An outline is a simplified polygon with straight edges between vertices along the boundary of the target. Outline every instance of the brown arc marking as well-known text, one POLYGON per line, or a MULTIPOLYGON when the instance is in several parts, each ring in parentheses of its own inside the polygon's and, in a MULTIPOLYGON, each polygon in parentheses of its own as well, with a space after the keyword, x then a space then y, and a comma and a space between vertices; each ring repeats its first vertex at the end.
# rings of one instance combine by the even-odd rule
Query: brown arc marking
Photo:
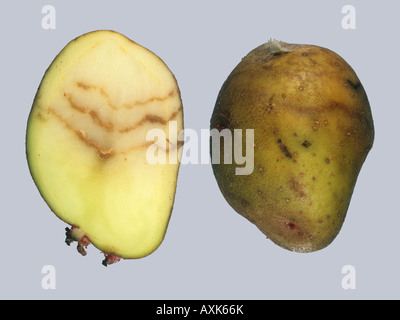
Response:
POLYGON ((88 85, 82 82, 76 82, 76 85, 80 88, 85 89, 83 90, 87 90, 96 88, 96 87, 88 85))
MULTIPOLYGON (((151 145, 155 142, 152 141, 147 141, 137 146, 133 146, 124 150, 116 152, 113 148, 106 150, 100 147, 97 143, 92 140, 88 138, 87 134, 82 130, 78 130, 74 129, 68 121, 54 110, 53 108, 48 108, 49 112, 65 125, 67 129, 73 131, 78 137, 82 141, 89 146, 95 148, 99 154, 100 158, 105 159, 110 157, 115 154, 125 154, 131 152, 131 151, 149 147, 151 145)), ((182 141, 178 141, 177 148, 181 147, 184 143, 182 141)), ((170 142, 169 142, 165 151, 168 153, 170 148, 169 149, 170 142)), ((179 112, 177 110, 174 114, 179 112)))
POLYGON ((110 122, 104 122, 96 111, 92 110, 89 111, 87 108, 80 106, 74 102, 70 94, 64 93, 64 96, 67 100, 72 108, 77 111, 84 114, 89 114, 94 122, 104 128, 108 131, 113 131, 113 124, 110 122))
MULTIPOLYGON (((154 144, 154 141, 147 141, 145 142, 139 146, 134 146, 125 150, 120 151, 117 153, 124 154, 128 153, 136 149, 145 148, 147 148, 154 144)), ((159 149, 162 149, 168 154, 170 150, 170 146, 175 146, 177 150, 182 146, 183 146, 184 142, 182 141, 178 141, 176 145, 171 142, 170 142, 168 138, 166 138, 166 143, 167 141, 166 147, 165 149, 158 146, 159 149)))
POLYGON ((131 126, 120 129, 119 128, 119 132, 124 133, 134 130, 141 126, 145 123, 147 122, 154 123, 161 123, 159 124, 164 125, 166 124, 177 116, 182 110, 182 105, 180 105, 180 106, 177 110, 172 113, 168 119, 165 119, 159 116, 147 114, 139 121, 135 124, 131 126))
POLYGON ((175 90, 171 90, 166 96, 160 97, 155 96, 145 100, 141 101, 135 101, 134 103, 128 104, 124 104, 122 105, 124 108, 131 109, 137 106, 142 106, 152 102, 157 101, 161 102, 167 100, 168 98, 172 98, 176 94, 175 90))
MULTIPOLYGON (((48 108, 49 112, 65 125, 66 129, 73 131, 78 137, 82 141, 89 146, 95 148, 99 154, 100 158, 105 159, 110 157, 115 154, 125 154, 131 152, 131 151, 149 147, 151 145, 155 142, 151 141, 147 141, 137 146, 133 146, 124 150, 116 152, 113 148, 106 150, 102 148, 96 143, 87 137, 87 134, 82 130, 77 130, 72 127, 69 122, 52 108, 48 108)), ((182 142, 178 142, 178 147, 184 143, 182 142)), ((169 146, 166 151, 169 152, 169 146)))
MULTIPOLYGON (((131 109, 137 106, 142 106, 154 101, 159 101, 161 102, 173 97, 177 94, 176 90, 172 89, 167 95, 160 97, 155 96, 142 101, 136 101, 132 103, 128 104, 122 104, 123 107, 127 109, 131 109)), ((111 101, 111 99, 107 92, 101 87, 94 85, 89 85, 85 83, 81 82, 77 81, 79 82, 76 82, 76 86, 84 90, 98 90, 102 96, 106 99, 108 104, 112 109, 117 110, 121 108, 115 106, 111 101)))
POLYGON ((100 126, 104 128, 108 131, 113 131, 114 129, 113 123, 111 122, 103 122, 96 111, 93 110, 89 112, 89 114, 94 122, 99 124, 100 126))
POLYGON ((148 114, 146 114, 140 121, 135 124, 131 126, 120 129, 119 128, 119 132, 124 133, 126 133, 137 128, 141 126, 146 122, 155 123, 159 123, 163 125, 165 125, 167 122, 168 121, 159 116, 148 114))
MULTIPOLYGON (((108 131, 114 131, 114 126, 112 122, 107 122, 103 121, 97 112, 93 110, 88 110, 87 108, 80 106, 74 102, 70 94, 64 93, 64 96, 67 100, 72 108, 80 113, 89 114, 94 122, 104 128, 108 131)), ((141 126, 146 122, 157 123, 164 125, 169 121, 175 118, 178 113, 182 111, 182 105, 174 112, 171 115, 167 120, 159 116, 155 115, 147 114, 140 120, 136 124, 123 128, 119 129, 119 132, 126 133, 135 129, 141 126)), ((78 87, 85 88, 86 91, 92 87, 79 83, 78 87)), ((153 98, 146 101, 155 100, 159 98, 153 98)), ((161 101, 166 99, 162 99, 161 101)))
POLYGON ((81 130, 77 130, 72 127, 68 121, 59 114, 52 108, 49 108, 50 113, 52 114, 58 119, 65 125, 67 129, 73 131, 79 138, 81 140, 87 144, 88 145, 95 148, 98 152, 101 158, 106 158, 110 157, 113 153, 113 148, 108 149, 110 150, 105 150, 93 141, 88 138, 86 133, 85 132, 81 130))
POLYGON ((82 82, 76 82, 76 85, 77 87, 86 91, 91 90, 95 90, 99 91, 100 95, 105 98, 109 107, 114 110, 118 110, 119 108, 117 107, 112 103, 110 98, 106 91, 101 87, 93 85, 89 85, 82 82))
MULTIPOLYGON (((68 120, 54 110, 53 108, 49 107, 48 111, 66 126, 66 128, 72 131, 86 144, 96 149, 98 152, 101 158, 108 158, 114 154, 118 153, 122 154, 137 149, 150 146, 154 142, 145 142, 138 146, 134 146, 122 151, 116 152, 111 148, 107 150, 100 147, 97 143, 90 139, 88 137, 86 132, 82 130, 78 130, 72 127, 68 120)), ((91 116, 93 122, 99 125, 109 131, 114 131, 114 124, 110 122, 104 122, 96 111, 80 106, 74 102, 70 94, 64 93, 64 96, 68 101, 71 108, 81 113, 88 114, 91 116)), ((165 119, 156 115, 147 114, 138 122, 134 125, 119 130, 122 134, 133 130, 141 126, 146 122, 156 123, 160 123, 164 125, 169 121, 176 117, 182 110, 182 105, 180 105, 178 109, 172 113, 168 119, 165 119)), ((100 94, 105 97, 108 101, 109 106, 113 109, 119 109, 112 105, 108 95, 103 89, 96 86, 88 85, 82 82, 77 82, 76 85, 83 90, 99 90, 100 94)), ((132 104, 131 106, 139 104, 145 104, 155 100, 162 101, 175 95, 175 91, 173 90, 165 97, 160 98, 158 97, 153 97, 145 101, 132 104)), ((169 143, 166 151, 169 152, 169 143)), ((181 143, 178 142, 178 148, 181 143)))
POLYGON ((85 107, 82 107, 76 104, 72 99, 71 95, 64 93, 64 96, 67 100, 70 106, 75 110, 76 110, 81 113, 86 113, 87 111, 85 107))

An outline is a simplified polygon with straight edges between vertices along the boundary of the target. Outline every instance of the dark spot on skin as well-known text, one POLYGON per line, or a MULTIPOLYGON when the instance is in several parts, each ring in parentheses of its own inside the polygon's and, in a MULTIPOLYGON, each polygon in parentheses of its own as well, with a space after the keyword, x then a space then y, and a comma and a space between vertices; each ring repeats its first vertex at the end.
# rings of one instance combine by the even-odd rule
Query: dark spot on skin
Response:
POLYGON ((354 84, 351 80, 348 79, 347 81, 350 86, 354 89, 356 90, 361 87, 361 82, 358 81, 358 82, 354 84))
POLYGON ((226 128, 227 127, 221 124, 216 124, 215 126, 218 130, 219 132, 226 128))
POLYGON ((307 52, 303 52, 302 55, 303 56, 308 56, 308 53, 307 52))
POLYGON ((302 146, 306 147, 304 148, 309 148, 311 146, 311 142, 310 142, 307 140, 305 140, 302 144, 302 146))
POLYGON ((285 222, 285 224, 289 229, 293 230, 295 227, 295 225, 294 224, 289 222, 285 222))
POLYGON ((247 200, 243 199, 241 201, 242 206, 246 207, 250 204, 249 203, 247 200))
POLYGON ((267 111, 269 113, 272 111, 275 105, 273 102, 272 104, 268 104, 266 108, 265 107, 265 111, 267 111))
POLYGON ((303 233, 300 230, 294 223, 290 222, 285 222, 285 226, 289 229, 296 232, 300 235, 303 233))
POLYGON ((289 151, 286 145, 282 143, 282 140, 280 139, 278 139, 277 142, 279 146, 280 149, 285 156, 286 157, 290 159, 292 158, 292 154, 289 151))
POLYGON ((318 63, 313 59, 309 58, 311 59, 309 59, 311 63, 315 65, 316 64, 318 63))
POLYGON ((330 159, 328 158, 326 158, 325 161, 328 165, 330 163, 330 159))
POLYGON ((306 195, 306 193, 304 192, 302 183, 301 183, 294 178, 292 177, 289 181, 288 186, 289 184, 290 189, 295 193, 297 197, 304 198, 306 195))

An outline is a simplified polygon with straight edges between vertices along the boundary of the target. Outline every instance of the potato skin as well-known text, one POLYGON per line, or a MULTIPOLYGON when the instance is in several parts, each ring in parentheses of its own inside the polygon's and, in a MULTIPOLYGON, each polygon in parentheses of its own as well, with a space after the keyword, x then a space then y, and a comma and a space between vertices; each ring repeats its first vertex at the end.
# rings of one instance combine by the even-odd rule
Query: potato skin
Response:
POLYGON ((212 164, 213 171, 222 194, 233 209, 253 223, 269 238, 281 247, 298 252, 312 252, 328 246, 337 235, 342 227, 360 169, 373 144, 374 130, 372 115, 366 92, 356 74, 346 61, 332 51, 318 46, 280 43, 282 50, 273 51, 268 43, 255 48, 238 64, 225 81, 219 93, 211 120, 210 129, 254 129, 254 171, 248 176, 235 175, 236 164, 212 164))

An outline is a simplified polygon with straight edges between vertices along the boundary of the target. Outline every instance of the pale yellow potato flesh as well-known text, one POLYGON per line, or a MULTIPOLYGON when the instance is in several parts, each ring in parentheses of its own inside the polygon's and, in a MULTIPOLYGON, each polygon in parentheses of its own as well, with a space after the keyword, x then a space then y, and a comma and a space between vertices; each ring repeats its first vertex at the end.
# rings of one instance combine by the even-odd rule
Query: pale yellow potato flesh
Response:
POLYGON ((29 166, 33 178, 42 196, 56 215, 66 222, 79 228, 97 248, 106 253, 125 258, 140 258, 152 253, 161 243, 165 235, 174 201, 179 165, 178 157, 166 164, 151 164, 146 158, 146 151, 153 141, 146 141, 146 133, 153 128, 161 129, 166 136, 167 153, 179 149, 178 142, 169 139, 169 121, 175 121, 178 132, 183 129, 183 118, 181 98, 176 79, 162 60, 153 53, 117 32, 102 30, 85 34, 72 41, 60 52, 47 71, 37 93, 28 122, 26 147, 29 166))

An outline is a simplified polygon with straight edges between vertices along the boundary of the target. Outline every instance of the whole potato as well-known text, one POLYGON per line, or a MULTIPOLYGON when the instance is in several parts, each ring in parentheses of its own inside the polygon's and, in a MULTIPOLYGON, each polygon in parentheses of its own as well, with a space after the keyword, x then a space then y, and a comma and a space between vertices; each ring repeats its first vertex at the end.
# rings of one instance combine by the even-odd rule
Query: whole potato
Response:
MULTIPOLYGON (((345 60, 332 51, 318 46, 293 44, 272 40, 253 50, 238 64, 225 81, 219 93, 211 120, 211 127, 219 130, 254 129, 254 171, 248 175, 236 175, 237 164, 217 163, 211 153, 213 172, 223 195, 232 208, 256 225, 273 242, 289 250, 300 252, 312 252, 328 246, 338 234, 344 221, 359 172, 374 141, 374 128, 370 107, 365 90, 355 72, 345 60)), ((224 140, 219 147, 224 148, 224 140)))

